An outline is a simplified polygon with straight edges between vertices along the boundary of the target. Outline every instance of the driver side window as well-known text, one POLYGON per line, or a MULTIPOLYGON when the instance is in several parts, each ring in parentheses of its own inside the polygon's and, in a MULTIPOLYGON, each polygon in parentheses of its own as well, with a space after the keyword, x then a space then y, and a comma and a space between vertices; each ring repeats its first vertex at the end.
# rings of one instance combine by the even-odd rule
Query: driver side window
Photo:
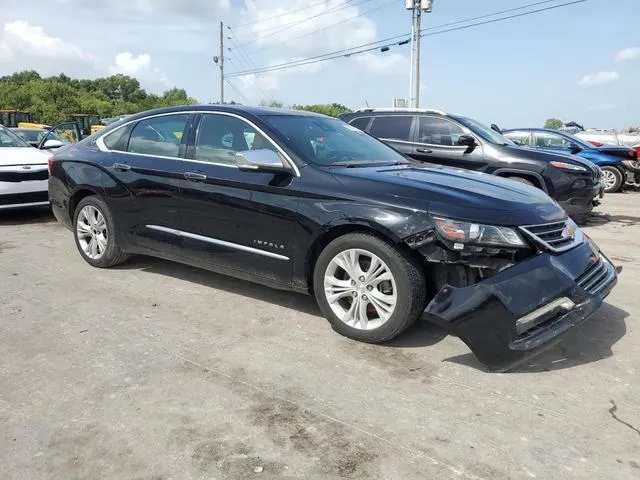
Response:
POLYGON ((195 159, 221 165, 237 166, 236 154, 241 151, 263 149, 277 150, 273 144, 248 123, 238 118, 226 115, 214 114, 204 114, 198 127, 195 146, 195 159))
POLYGON ((560 135, 547 132, 536 132, 536 146, 539 148, 556 149, 560 149, 567 150, 571 148, 571 142, 570 142, 560 135))

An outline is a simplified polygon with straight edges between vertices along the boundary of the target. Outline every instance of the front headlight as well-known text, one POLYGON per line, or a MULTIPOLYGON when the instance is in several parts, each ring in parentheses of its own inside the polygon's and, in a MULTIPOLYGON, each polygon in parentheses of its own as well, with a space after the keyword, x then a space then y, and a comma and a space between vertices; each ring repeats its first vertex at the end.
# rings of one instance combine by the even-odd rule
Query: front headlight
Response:
POLYGON ((553 167, 561 169, 575 171, 579 171, 583 172, 588 170, 585 167, 578 165, 557 161, 551 161, 550 163, 553 167))
POLYGON ((498 247, 527 247, 527 245, 518 232, 513 229, 508 227, 487 225, 465 222, 439 217, 434 217, 435 226, 439 234, 445 239, 454 242, 454 249, 459 250, 463 249, 465 244, 482 245, 498 247))

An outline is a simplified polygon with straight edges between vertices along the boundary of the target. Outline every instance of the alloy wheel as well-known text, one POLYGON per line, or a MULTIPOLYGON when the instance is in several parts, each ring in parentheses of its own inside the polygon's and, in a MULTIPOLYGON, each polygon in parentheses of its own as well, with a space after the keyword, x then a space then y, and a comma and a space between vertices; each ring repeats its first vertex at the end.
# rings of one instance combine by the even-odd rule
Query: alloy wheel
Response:
POLYGON ((604 185, 607 190, 611 189, 616 185, 617 181, 616 175, 612 171, 608 170, 603 170, 602 173, 602 181, 604 185))
POLYGON ((339 253, 332 259, 327 267, 324 277, 324 291, 327 302, 337 317, 344 323, 355 329, 364 330, 370 330, 378 328, 388 321, 395 309, 397 301, 397 290, 395 280, 387 264, 374 254, 366 250, 360 249, 348 249, 339 253))
POLYGON ((87 257, 94 260, 100 259, 104 254, 108 245, 108 233, 106 221, 104 215, 95 206, 87 205, 82 209, 78 215, 76 227, 76 234, 81 248, 87 257))

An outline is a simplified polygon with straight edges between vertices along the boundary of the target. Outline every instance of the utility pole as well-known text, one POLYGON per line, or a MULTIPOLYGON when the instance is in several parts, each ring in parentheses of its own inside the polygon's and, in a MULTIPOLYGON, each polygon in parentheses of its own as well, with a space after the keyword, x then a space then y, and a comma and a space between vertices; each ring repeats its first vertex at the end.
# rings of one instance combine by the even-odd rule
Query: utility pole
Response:
POLYGON ((431 13, 433 0, 405 0, 405 8, 412 11, 412 39, 411 64, 410 97, 410 105, 415 108, 419 108, 420 98, 420 56, 421 34, 421 17, 423 13, 431 13))
POLYGON ((222 20, 220 23, 220 51, 219 56, 214 56, 213 60, 218 66, 220 70, 220 103, 223 104, 224 102, 224 35, 223 31, 224 27, 222 20))

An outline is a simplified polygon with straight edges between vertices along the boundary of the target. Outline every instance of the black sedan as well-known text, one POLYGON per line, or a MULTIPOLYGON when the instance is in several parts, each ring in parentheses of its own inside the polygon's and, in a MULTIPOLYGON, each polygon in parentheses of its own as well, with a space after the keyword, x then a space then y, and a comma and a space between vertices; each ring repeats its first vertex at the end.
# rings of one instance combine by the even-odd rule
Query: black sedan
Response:
POLYGON ((50 164, 49 195, 56 218, 72 230, 81 257, 94 267, 109 267, 126 261, 130 254, 146 254, 190 264, 278 288, 314 293, 324 315, 339 333, 364 342, 384 342, 400 334, 423 314, 458 335, 486 365, 498 370, 507 369, 554 342, 597 310, 616 282, 617 272, 609 260, 542 190, 494 176, 413 162, 379 141, 342 121, 305 112, 211 105, 176 107, 137 114, 107 127, 97 135, 56 153, 50 164))

